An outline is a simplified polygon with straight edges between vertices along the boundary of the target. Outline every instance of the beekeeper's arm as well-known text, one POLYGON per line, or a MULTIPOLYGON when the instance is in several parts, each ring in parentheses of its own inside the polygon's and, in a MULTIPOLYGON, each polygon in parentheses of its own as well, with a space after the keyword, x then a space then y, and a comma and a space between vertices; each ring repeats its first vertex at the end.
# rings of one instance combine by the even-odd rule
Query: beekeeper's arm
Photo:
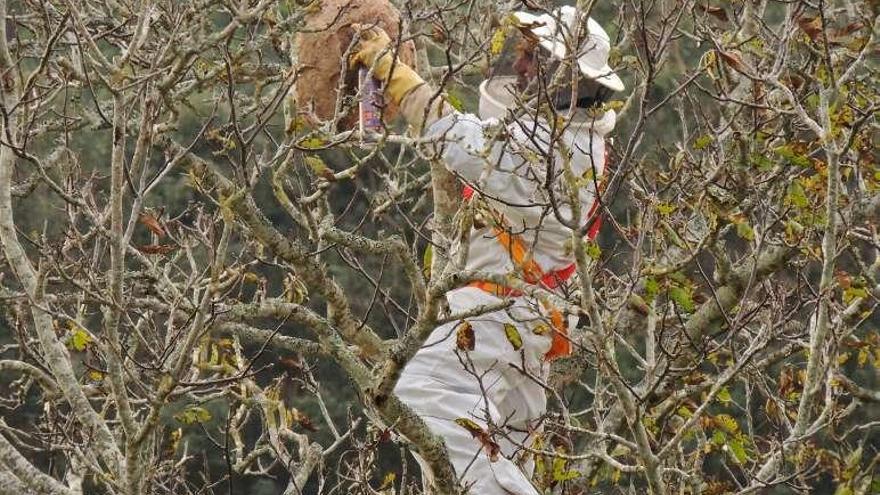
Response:
POLYGON ((486 169, 486 160, 496 161, 502 145, 486 137, 488 124, 474 115, 457 112, 446 101, 443 96, 428 84, 410 67, 393 57, 392 43, 387 34, 379 28, 354 25, 360 38, 351 60, 353 64, 359 63, 372 68, 374 77, 385 82, 385 96, 398 105, 401 114, 417 133, 442 138, 442 156, 447 167, 467 181, 474 183, 480 182, 485 192, 491 195, 502 195, 515 201, 528 196, 528 190, 534 188, 533 184, 510 171, 495 169, 480 180, 486 169))
POLYGON ((351 65, 361 64, 372 69, 375 78, 385 83, 384 95, 399 107, 400 112, 407 122, 419 133, 439 119, 455 111, 443 97, 427 84, 413 69, 394 57, 392 42, 385 31, 377 27, 367 27, 356 24, 352 26, 358 33, 359 41, 350 60, 351 65))

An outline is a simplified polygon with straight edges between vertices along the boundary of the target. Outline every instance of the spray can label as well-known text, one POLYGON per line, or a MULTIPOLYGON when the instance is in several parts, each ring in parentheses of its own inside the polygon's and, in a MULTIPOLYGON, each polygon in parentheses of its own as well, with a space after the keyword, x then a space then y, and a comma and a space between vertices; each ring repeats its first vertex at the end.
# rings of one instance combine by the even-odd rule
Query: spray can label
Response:
POLYGON ((361 133, 377 132, 381 131, 382 125, 380 115, 382 94, 379 83, 376 79, 370 76, 367 68, 361 67, 358 74, 359 78, 359 86, 361 98, 359 104, 359 124, 361 133))

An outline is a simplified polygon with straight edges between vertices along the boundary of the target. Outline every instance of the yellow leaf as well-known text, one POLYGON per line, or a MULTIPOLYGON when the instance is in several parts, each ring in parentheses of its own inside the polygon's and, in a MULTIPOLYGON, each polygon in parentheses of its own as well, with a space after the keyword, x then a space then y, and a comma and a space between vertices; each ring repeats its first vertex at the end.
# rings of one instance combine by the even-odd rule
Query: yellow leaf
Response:
POLYGON ((92 342, 91 335, 82 327, 75 322, 71 321, 67 324, 71 330, 71 333, 68 339, 68 347, 73 350, 80 351, 84 351, 88 344, 92 342))
POLYGON ((431 275, 431 270, 433 255, 432 245, 428 244, 424 252, 422 261, 423 263, 422 271, 424 276, 426 280, 429 280, 431 275))
POLYGON ((300 147, 307 149, 320 149, 327 146, 327 141, 321 137, 315 136, 311 136, 303 139, 298 143, 300 147))
POLYGON ((490 46, 490 52, 492 56, 500 54, 503 48, 506 37, 506 30, 502 27, 497 29, 496 29, 492 36, 490 46))
POLYGON ((210 352, 210 355, 206 364, 211 365, 216 365, 220 364, 220 354, 218 346, 212 342, 208 344, 210 352))
POLYGON ((185 424, 203 423, 209 421, 212 417, 209 411, 202 407, 196 406, 192 406, 185 409, 174 416, 176 420, 185 424))
POLYGON ((462 427, 466 429, 473 434, 483 432, 482 428, 477 423, 472 420, 468 418, 459 418, 455 420, 455 423, 462 427))
POLYGON ((514 350, 520 350, 523 345, 522 337, 517 329, 514 325, 509 323, 504 323, 504 329, 505 335, 507 339, 511 344, 514 350))
POLYGON ((315 175, 323 178, 329 181, 335 181, 336 179, 332 171, 320 157, 310 155, 305 157, 304 160, 305 164, 312 170, 315 175))
POLYGON ((288 302, 296 304, 302 304, 308 297, 308 289, 304 283, 292 273, 287 273, 284 279, 284 289, 283 296, 288 302))
POLYGON ((729 433, 735 433, 739 430, 739 426, 736 420, 731 416, 727 414, 719 414, 714 417, 715 424, 720 428, 725 431, 729 433))
POLYGON ((382 484, 380 485, 379 490, 384 490, 389 488, 393 486, 393 484, 396 479, 396 473, 392 472, 388 472, 383 478, 382 484))
POLYGON ((615 484, 618 484, 621 478, 622 472, 615 468, 611 476, 611 482, 615 484))
POLYGON ((606 111, 611 110, 618 111, 624 107, 625 102, 621 100, 612 100, 605 103, 603 107, 606 111))
POLYGON ((659 213, 664 216, 667 216, 676 210, 676 206, 670 203, 666 202, 662 202, 657 205, 656 208, 659 213))
POLYGON ((182 437, 182 428, 177 428, 176 430, 172 430, 169 435, 169 440, 167 450, 169 454, 173 455, 174 451, 175 453, 182 437))
POLYGON ((532 329, 532 333, 538 335, 546 335, 550 334, 551 330, 550 326, 542 323, 537 325, 532 329))
POLYGON ((863 367, 867 362, 869 356, 869 352, 867 348, 863 347, 859 350, 858 359, 858 363, 859 367, 863 367))

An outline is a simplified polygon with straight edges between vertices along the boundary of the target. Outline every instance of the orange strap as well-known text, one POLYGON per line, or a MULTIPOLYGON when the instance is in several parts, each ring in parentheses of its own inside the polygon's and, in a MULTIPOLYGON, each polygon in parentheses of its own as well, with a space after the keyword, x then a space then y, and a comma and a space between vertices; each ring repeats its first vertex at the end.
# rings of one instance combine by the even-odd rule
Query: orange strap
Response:
MULTIPOLYGON (((514 235, 497 226, 492 229, 499 242, 509 254, 516 268, 522 272, 523 279, 528 283, 533 284, 540 283, 546 276, 541 268, 531 257, 520 236, 514 235)), ((569 355, 572 353, 571 343, 567 336, 568 330, 567 321, 557 307, 546 301, 542 301, 542 306, 549 313, 553 332, 551 348, 545 355, 545 359, 550 360, 569 355)), ((517 296, 522 294, 518 291, 487 281, 474 281, 468 285, 477 288, 499 297, 517 296)))
MULTIPOLYGON (((563 281, 569 278, 575 272, 575 263, 560 270, 545 273, 541 268, 531 257, 520 236, 513 235, 497 226, 492 229, 498 240, 505 249, 509 253, 514 264, 522 273, 523 279, 530 284, 539 284, 548 289, 554 289, 563 281)), ((542 305, 550 315, 553 332, 553 337, 550 350, 545 354, 545 359, 549 360, 571 355, 572 351, 571 343, 567 336, 567 320, 560 311, 549 302, 542 301, 542 305)), ((522 294, 516 290, 486 281, 475 281, 468 285, 500 297, 517 296, 522 294)), ((595 239, 601 226, 601 216, 597 216, 589 227, 587 235, 588 239, 595 239)), ((466 185, 462 193, 465 200, 470 200, 474 195, 474 189, 466 185)), ((586 218, 592 217, 599 206, 599 201, 595 199, 586 218)), ((504 218, 496 218, 496 225, 503 225, 504 218)), ((605 161, 608 162, 608 152, 606 148, 605 161)))

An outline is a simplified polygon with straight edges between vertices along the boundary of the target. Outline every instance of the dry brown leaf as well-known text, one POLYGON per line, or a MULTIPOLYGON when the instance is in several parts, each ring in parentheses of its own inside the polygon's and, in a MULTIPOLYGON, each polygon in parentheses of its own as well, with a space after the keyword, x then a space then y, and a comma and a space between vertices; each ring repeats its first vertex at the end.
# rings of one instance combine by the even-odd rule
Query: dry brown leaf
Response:
POLYGON ((456 344, 459 350, 472 351, 475 349, 475 334, 472 325, 467 320, 463 320, 456 328, 456 344))
POLYGON ((491 462, 497 461, 500 453, 500 448, 497 443, 492 440, 488 432, 481 427, 475 422, 467 418, 457 418, 455 423, 469 431, 474 439, 475 437, 481 444, 489 457, 491 462))
POLYGON ((821 18, 817 17, 812 18, 804 17, 800 17, 797 21, 798 25, 802 31, 804 31, 812 41, 817 41, 822 33, 822 23, 821 18))
POLYGON ((844 37, 849 35, 856 31, 861 30, 865 25, 861 22, 855 22, 837 30, 833 33, 833 37, 838 38, 844 37))
POLYGON ((724 22, 729 20, 726 10, 722 7, 712 6, 707 5, 707 6, 700 5, 699 8, 708 14, 724 22))
POLYGON ((151 213, 145 212, 141 212, 138 217, 138 220, 150 230, 154 233, 161 238, 167 234, 156 217, 151 213))
POLYGON ((305 430, 314 432, 319 430, 314 424, 310 418, 310 417, 303 413, 298 410, 294 409, 294 414, 293 419, 299 426, 305 430))
POLYGON ((717 52, 720 58, 729 66, 733 69, 739 72, 746 72, 746 67, 739 53, 734 51, 726 51, 718 50, 717 52))

